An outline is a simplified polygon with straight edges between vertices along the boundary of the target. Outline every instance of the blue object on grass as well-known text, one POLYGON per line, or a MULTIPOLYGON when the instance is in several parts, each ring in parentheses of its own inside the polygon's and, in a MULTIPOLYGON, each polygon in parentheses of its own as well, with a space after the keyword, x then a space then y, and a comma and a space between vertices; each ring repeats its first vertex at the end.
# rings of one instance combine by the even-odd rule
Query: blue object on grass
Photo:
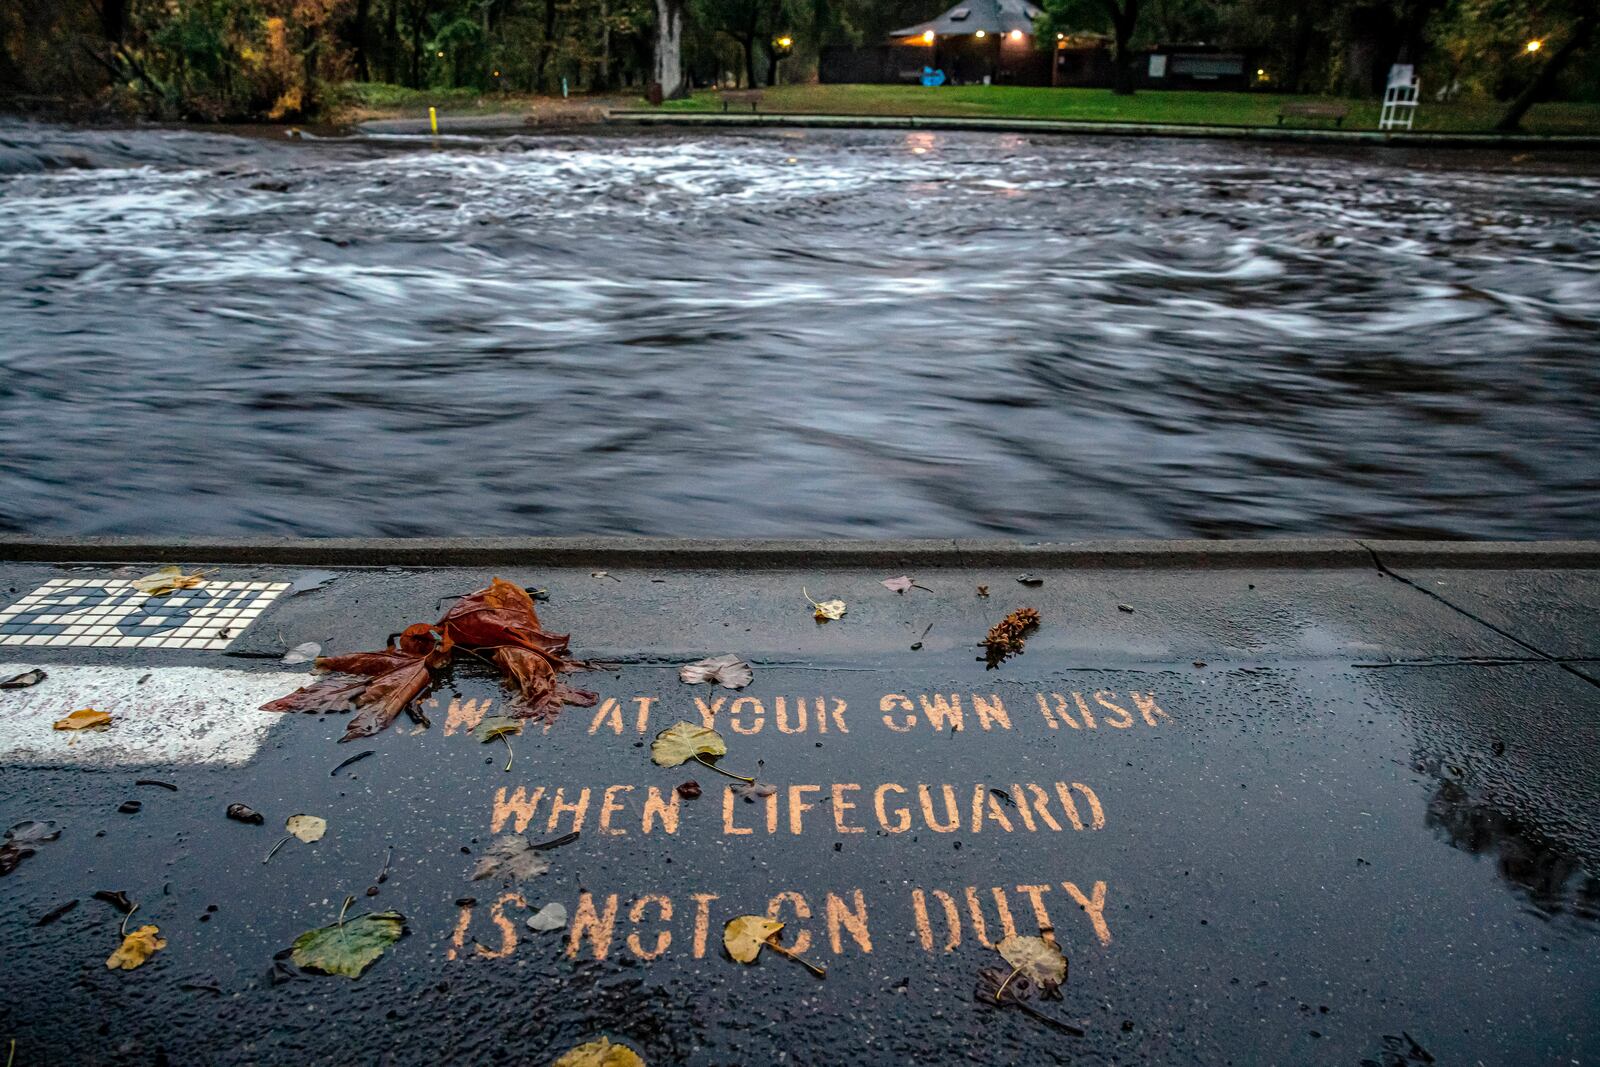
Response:
POLYGON ((922 85, 928 87, 934 87, 943 85, 946 79, 945 74, 942 69, 936 70, 928 66, 924 66, 921 81, 922 85))

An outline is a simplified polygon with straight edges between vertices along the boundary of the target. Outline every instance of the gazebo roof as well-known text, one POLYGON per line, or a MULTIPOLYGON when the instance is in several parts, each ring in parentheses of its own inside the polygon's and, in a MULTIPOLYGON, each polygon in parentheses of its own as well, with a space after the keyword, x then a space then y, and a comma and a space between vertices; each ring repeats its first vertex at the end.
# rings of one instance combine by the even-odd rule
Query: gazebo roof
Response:
POLYGON ((980 29, 991 35, 1003 35, 1015 30, 1021 30, 1024 34, 1033 35, 1033 20, 1043 14, 1040 8, 1027 0, 963 0, 932 20, 892 31, 891 37, 918 37, 930 30, 939 37, 972 35, 980 29))

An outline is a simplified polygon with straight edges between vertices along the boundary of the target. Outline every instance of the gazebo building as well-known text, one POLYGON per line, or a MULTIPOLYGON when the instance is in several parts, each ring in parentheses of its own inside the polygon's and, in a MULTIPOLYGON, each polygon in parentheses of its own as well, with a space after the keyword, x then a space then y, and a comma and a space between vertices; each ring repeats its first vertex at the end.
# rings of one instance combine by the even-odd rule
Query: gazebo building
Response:
POLYGON ((889 35, 900 57, 924 55, 923 65, 944 72, 947 83, 963 84, 986 83, 1033 85, 1051 85, 1051 52, 1035 49, 1034 20, 1044 13, 1027 0, 965 0, 928 21, 894 31, 889 35))

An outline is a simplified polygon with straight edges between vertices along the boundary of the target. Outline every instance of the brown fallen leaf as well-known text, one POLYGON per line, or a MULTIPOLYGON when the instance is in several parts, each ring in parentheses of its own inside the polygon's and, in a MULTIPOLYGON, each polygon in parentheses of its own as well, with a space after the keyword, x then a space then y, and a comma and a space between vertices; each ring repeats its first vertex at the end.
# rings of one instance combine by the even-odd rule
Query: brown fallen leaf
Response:
POLYGON ((990 629, 982 644, 986 649, 987 666, 992 669, 1005 659, 1022 652, 1027 638, 1040 623, 1040 615, 1036 609, 1025 607, 1011 613, 990 629))
POLYGON ((408 626, 384 651, 316 658, 315 669, 341 676, 322 680, 262 706, 264 711, 321 713, 359 708, 358 714, 349 722, 341 742, 378 734, 430 686, 433 670, 449 662, 450 640, 425 623, 408 626))
POLYGON ((72 712, 65 717, 54 722, 53 729, 64 731, 75 731, 109 725, 112 721, 112 717, 109 713, 86 707, 72 712))
POLYGON ((154 925, 145 925, 125 935, 123 942, 105 962, 108 969, 132 970, 142 965, 157 951, 165 948, 167 943, 159 937, 159 928, 154 925))
POLYGON ((48 821, 26 820, 15 825, 4 833, 5 843, 0 846, 0 876, 11 874, 22 861, 37 852, 37 845, 58 839, 61 831, 55 828, 55 823, 48 821))

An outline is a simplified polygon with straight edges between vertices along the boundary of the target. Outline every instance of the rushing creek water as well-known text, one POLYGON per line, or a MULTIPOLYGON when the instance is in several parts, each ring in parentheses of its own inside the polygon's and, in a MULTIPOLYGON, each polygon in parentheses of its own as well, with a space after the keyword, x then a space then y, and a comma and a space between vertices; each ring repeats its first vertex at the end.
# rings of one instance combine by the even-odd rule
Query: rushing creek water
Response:
POLYGON ((1515 538, 1600 536, 1600 162, 1580 158, 897 131, 320 141, 154 130, 112 132, 0 123, 0 529, 41 533, 574 534, 1035 537, 1341 535, 1515 538))

